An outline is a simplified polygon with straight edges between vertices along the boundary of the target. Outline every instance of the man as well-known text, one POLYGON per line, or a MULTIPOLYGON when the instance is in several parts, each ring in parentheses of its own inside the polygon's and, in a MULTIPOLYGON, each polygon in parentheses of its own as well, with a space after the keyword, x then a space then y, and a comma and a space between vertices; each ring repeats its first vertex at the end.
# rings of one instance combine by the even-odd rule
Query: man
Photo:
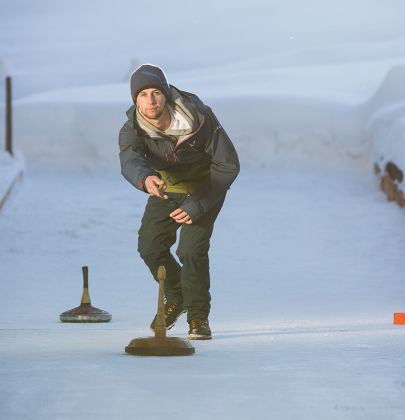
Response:
MULTIPOLYGON (((182 91, 169 84, 162 70, 156 66, 145 63, 133 72, 130 79, 131 94, 135 105, 127 111, 128 120, 121 129, 119 137, 121 170, 124 177, 136 188, 150 194, 139 231, 138 251, 157 281, 157 266, 164 265, 166 269, 165 294, 165 312, 166 328, 170 329, 181 314, 187 312, 190 339, 211 339, 211 333, 208 320, 210 309, 210 282, 208 250, 215 220, 222 206, 227 191, 239 172, 238 156, 229 138, 211 110, 196 95, 182 91), (176 231, 181 228, 177 252, 181 265, 170 252, 170 248, 176 241, 176 231)), ((150 325, 153 331, 157 316, 150 325)))

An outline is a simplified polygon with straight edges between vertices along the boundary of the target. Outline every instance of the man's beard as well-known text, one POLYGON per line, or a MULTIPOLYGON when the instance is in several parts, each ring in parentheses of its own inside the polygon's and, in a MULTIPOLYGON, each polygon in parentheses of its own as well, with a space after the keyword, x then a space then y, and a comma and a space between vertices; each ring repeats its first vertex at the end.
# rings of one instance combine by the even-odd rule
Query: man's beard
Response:
POLYGON ((162 115, 164 110, 162 109, 155 109, 153 110, 149 110, 151 111, 146 110, 143 113, 141 112, 142 115, 147 118, 156 120, 160 118, 162 115))

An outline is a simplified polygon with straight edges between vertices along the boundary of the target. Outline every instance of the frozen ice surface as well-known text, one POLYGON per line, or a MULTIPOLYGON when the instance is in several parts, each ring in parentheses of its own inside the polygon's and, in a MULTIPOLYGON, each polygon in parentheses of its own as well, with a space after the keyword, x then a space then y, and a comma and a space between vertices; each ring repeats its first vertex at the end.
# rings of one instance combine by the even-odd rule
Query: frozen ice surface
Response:
MULTIPOLYGON (((274 164, 264 171, 245 167, 229 194, 224 208, 217 221, 211 248, 211 263, 213 306, 210 320, 214 339, 209 342, 195 342, 196 355, 180 358, 147 358, 125 355, 124 348, 132 338, 151 335, 148 327, 156 308, 157 288, 137 254, 136 235, 146 198, 142 193, 134 190, 111 168, 79 168, 74 171, 33 165, 17 198, 7 206, 0 219, 0 273, 3 285, 0 298, 1 318, 0 377, 0 419, 118 419, 131 417, 140 419, 175 418, 205 419, 214 416, 221 419, 271 418, 284 419, 403 419, 405 328, 392 325, 392 312, 405 309, 403 211, 387 202, 366 173, 345 167, 274 164), (78 305, 81 294, 81 266, 88 264, 90 291, 93 305, 111 312, 114 318, 110 324, 76 325, 58 323, 58 313, 78 305)), ((187 325, 183 316, 169 335, 186 337, 187 325)))

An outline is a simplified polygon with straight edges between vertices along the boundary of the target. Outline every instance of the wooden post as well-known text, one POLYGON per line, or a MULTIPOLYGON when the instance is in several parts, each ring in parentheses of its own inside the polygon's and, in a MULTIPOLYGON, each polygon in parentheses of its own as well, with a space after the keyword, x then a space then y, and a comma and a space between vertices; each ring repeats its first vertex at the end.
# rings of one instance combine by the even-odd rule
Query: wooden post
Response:
POLYGON ((11 77, 7 76, 9 77, 6 77, 6 151, 13 155, 12 134, 12 84, 11 77))

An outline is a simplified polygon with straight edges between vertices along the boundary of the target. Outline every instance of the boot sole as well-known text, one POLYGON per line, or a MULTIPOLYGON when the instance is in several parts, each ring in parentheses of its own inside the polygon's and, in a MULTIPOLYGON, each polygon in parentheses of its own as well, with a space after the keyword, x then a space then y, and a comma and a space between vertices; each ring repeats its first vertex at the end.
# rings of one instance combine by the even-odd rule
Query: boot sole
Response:
POLYGON ((189 334, 188 337, 188 339, 193 340, 208 340, 212 339, 212 336, 204 335, 193 334, 189 334))
MULTIPOLYGON (((186 310, 183 310, 183 311, 179 313, 174 322, 168 326, 166 326, 166 331, 170 330, 174 326, 178 319, 182 314, 186 313, 186 310)), ((155 330, 151 327, 150 326, 150 330, 155 333, 155 330)))

